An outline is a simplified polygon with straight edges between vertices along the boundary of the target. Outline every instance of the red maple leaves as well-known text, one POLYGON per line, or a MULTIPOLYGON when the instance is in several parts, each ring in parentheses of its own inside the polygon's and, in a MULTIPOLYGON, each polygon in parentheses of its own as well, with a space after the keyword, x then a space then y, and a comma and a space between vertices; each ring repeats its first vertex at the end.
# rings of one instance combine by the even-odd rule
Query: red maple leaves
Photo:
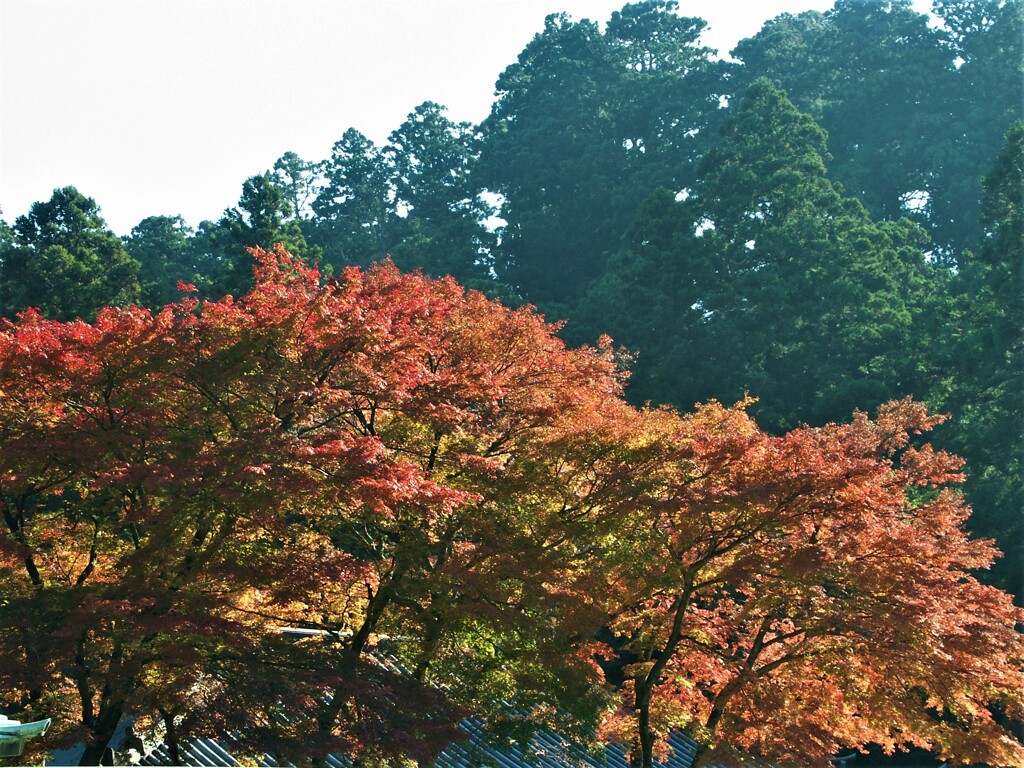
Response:
POLYGON ((884 406, 874 421, 859 413, 852 424, 800 429, 775 439, 760 432, 736 410, 709 405, 682 419, 682 429, 671 439, 679 447, 677 475, 648 508, 647 527, 630 545, 631 558, 640 553, 661 565, 644 570, 645 582, 632 602, 613 619, 619 657, 637 660, 624 667, 626 706, 609 723, 610 732, 626 735, 640 726, 637 748, 648 757, 668 727, 688 727, 723 761, 742 750, 781 762, 811 763, 846 747, 875 742, 890 750, 912 744, 935 749, 946 759, 971 755, 990 764, 1019 764, 1024 752, 994 721, 986 705, 998 700, 1019 716, 1022 665, 1020 618, 1009 597, 977 583, 968 570, 986 566, 994 555, 990 543, 970 540, 961 527, 969 510, 945 484, 958 479, 959 460, 928 447, 912 448, 909 438, 938 422, 920 404, 904 401, 884 406), (988 664, 998 675, 980 673, 988 664))
POLYGON ((875 417, 770 438, 738 406, 703 405, 690 415, 628 407, 611 348, 569 350, 532 309, 510 310, 447 281, 400 274, 388 263, 328 280, 280 250, 256 253, 258 285, 240 300, 201 302, 188 296, 154 315, 139 309, 103 310, 94 324, 49 322, 32 311, 0 328, 0 496, 5 526, 0 555, 5 623, 0 628, 0 688, 19 712, 58 717, 57 739, 88 739, 93 760, 126 713, 170 741, 232 729, 255 749, 303 758, 326 750, 427 760, 447 742, 460 715, 512 697, 528 719, 632 741, 636 763, 649 762, 668 727, 685 727, 724 758, 737 751, 801 762, 864 743, 929 745, 946 756, 1022 765, 1024 750, 992 719, 991 704, 1020 717, 1021 617, 1006 595, 979 585, 969 574, 995 554, 961 529, 968 512, 949 485, 959 480, 959 462, 910 438, 937 421, 912 401, 889 404, 875 417), (327 633, 298 642, 283 641, 276 629, 291 623, 327 633), (384 653, 396 654, 404 674, 380 667, 384 653))

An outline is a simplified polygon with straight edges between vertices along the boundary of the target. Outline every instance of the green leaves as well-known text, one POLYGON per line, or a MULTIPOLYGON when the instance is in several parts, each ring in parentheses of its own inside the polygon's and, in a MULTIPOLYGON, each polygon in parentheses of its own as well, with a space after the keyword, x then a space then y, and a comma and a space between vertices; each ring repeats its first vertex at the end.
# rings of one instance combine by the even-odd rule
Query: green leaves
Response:
POLYGON ((762 399, 753 409, 770 429, 783 430, 802 422, 821 423, 915 390, 914 360, 906 360, 898 350, 913 348, 927 294, 942 276, 925 262, 923 233, 908 221, 874 223, 857 201, 843 198, 826 176, 825 133, 765 79, 753 83, 723 128, 721 141, 701 162, 698 180, 685 200, 676 203, 668 192, 658 193, 647 202, 613 267, 590 298, 611 333, 639 355, 636 365, 635 397, 675 403, 738 399, 748 392, 762 399))
POLYGON ((428 274, 440 277, 450 274, 466 286, 481 288, 489 281, 490 251, 493 241, 483 223, 493 211, 481 196, 481 188, 473 174, 479 154, 479 137, 475 127, 467 123, 453 123, 444 114, 444 108, 432 102, 426 102, 415 109, 389 137, 389 143, 384 152, 388 159, 397 209, 403 217, 402 238, 390 252, 399 267, 406 269, 421 268, 428 274))
POLYGON ((951 264, 977 237, 978 168, 988 167, 996 156, 1003 135, 1017 115, 1021 101, 1021 4, 1017 2, 939 2, 934 5, 940 19, 949 16, 944 27, 931 24, 905 2, 843 2, 824 13, 785 14, 766 23, 756 36, 740 42, 733 53, 745 64, 739 75, 745 83, 763 75, 780 85, 799 108, 809 114, 829 133, 830 175, 843 186, 844 193, 859 198, 874 217, 894 220, 906 215, 930 232, 936 257, 951 264))
POLYGON ((120 240, 106 228, 95 201, 82 195, 73 186, 55 190, 50 200, 33 204, 28 214, 17 218, 14 226, 15 240, 6 248, 1 267, 0 282, 3 286, 1 312, 8 317, 31 306, 39 308, 49 317, 60 319, 92 318, 102 306, 130 304, 139 299, 139 264, 125 250, 120 240))
POLYGON ((208 295, 219 296, 228 293, 238 296, 244 294, 252 284, 253 263, 249 251, 253 247, 273 249, 278 242, 299 257, 315 261, 320 253, 318 248, 308 245, 299 222, 293 218, 293 211, 280 188, 276 186, 269 172, 248 178, 243 184, 238 208, 227 209, 218 223, 203 222, 194 241, 196 257, 206 268, 206 276, 209 280, 208 295))
POLYGON ((1006 136, 1004 148, 983 184, 982 223, 985 232, 975 251, 964 255, 963 266, 952 282, 953 297, 943 326, 945 342, 938 347, 948 370, 954 371, 935 392, 938 400, 958 417, 945 431, 952 447, 967 456, 972 470, 967 487, 980 512, 972 525, 979 535, 997 536, 1010 552, 997 567, 998 583, 1017 590, 1021 583, 1020 510, 1024 500, 1024 448, 1020 439, 1024 390, 1024 253, 1024 127, 1018 120, 1006 136))
POLYGON ((479 152, 478 135, 469 123, 454 123, 445 116, 443 107, 430 101, 418 106, 389 137, 388 144, 381 148, 352 128, 334 146, 331 158, 322 165, 325 183, 313 205, 318 217, 313 223, 312 236, 322 242, 328 262, 334 266, 369 263, 391 256, 402 269, 421 269, 433 276, 453 275, 469 287, 486 288, 492 281, 489 270, 492 236, 483 223, 493 211, 481 195, 482 190, 472 174, 479 152))
MULTIPOLYGON (((482 128, 484 136, 480 173, 484 186, 504 197, 500 213, 505 222, 495 264, 497 275, 524 298, 562 317, 573 313, 584 291, 604 272, 606 258, 628 226, 642 200, 659 185, 678 190, 692 183, 694 166, 719 112, 729 65, 709 60, 709 51, 695 44, 703 22, 674 14, 675 3, 645 2, 628 5, 614 15, 604 33, 591 21, 572 22, 566 14, 548 16, 543 29, 498 79, 496 101, 482 128)), ((592 338, 598 333, 588 335, 569 328, 575 339, 592 338)))
POLYGON ((124 240, 125 247, 129 254, 140 263, 140 276, 143 281, 143 305, 155 308, 177 300, 180 294, 177 288, 177 283, 200 284, 204 282, 200 265, 195 262, 191 239, 195 233, 180 216, 151 216, 141 221, 124 240))

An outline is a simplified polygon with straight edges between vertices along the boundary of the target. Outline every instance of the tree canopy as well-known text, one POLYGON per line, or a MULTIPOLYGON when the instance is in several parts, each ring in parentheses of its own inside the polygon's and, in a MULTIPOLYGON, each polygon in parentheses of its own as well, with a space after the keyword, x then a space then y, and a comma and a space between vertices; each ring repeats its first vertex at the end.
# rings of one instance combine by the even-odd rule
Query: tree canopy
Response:
POLYGON ((990 705, 1021 716, 1021 614, 1008 595, 977 583, 968 570, 987 567, 995 551, 962 530, 969 509, 949 485, 960 480, 959 460, 910 438, 938 421, 910 399, 883 406, 876 417, 769 437, 737 406, 703 405, 690 415, 628 406, 611 347, 569 349, 533 310, 511 310, 457 284, 380 266, 327 280, 282 249, 257 251, 256 285, 240 299, 183 299, 159 311, 107 307, 93 323, 52 321, 33 311, 0 327, 0 399, 3 625, 0 671, 8 708, 58 717, 53 745, 85 739, 84 765, 97 761, 123 714, 132 713, 140 730, 157 727, 170 742, 230 729, 251 751, 304 760, 333 750, 360 759, 431 759, 453 736, 465 712, 499 715, 502 699, 516 704, 519 729, 550 723, 581 737, 615 734, 631 742, 634 764, 648 767, 665 727, 684 728, 731 762, 746 754, 774 761, 828 757, 839 745, 927 746, 950 758, 1023 765, 1024 749, 989 713, 990 705), (278 633, 284 624, 322 630, 323 634, 289 645, 278 633), (391 653, 405 673, 380 664, 391 653))
POLYGON ((575 301, 602 272, 606 253, 625 231, 647 191, 662 185, 678 190, 692 183, 696 162, 717 119, 730 68, 725 62, 711 60, 711 51, 697 43, 704 21, 677 15, 675 1, 645 0, 616 11, 603 34, 596 23, 586 20, 574 22, 565 14, 548 16, 543 29, 498 79, 495 105, 483 125, 484 139, 480 172, 487 188, 504 196, 500 214, 506 222, 496 260, 498 275, 529 301, 571 312, 575 301))
POLYGON ((48 747, 86 741, 85 762, 96 761, 125 715, 176 750, 191 737, 232 731, 249 752, 305 761, 335 751, 365 763, 429 762, 471 711, 508 739, 549 724, 595 750, 604 737, 628 742, 635 766, 650 766, 671 727, 696 736, 708 761, 809 765, 845 748, 926 749, 946 759, 1019 766, 1022 676, 1021 553, 1024 459, 1023 3, 1019 0, 935 0, 931 19, 904 0, 839 0, 829 11, 779 15, 723 59, 701 43, 705 21, 684 15, 675 0, 629 2, 603 23, 555 12, 497 79, 491 112, 479 125, 453 120, 438 102, 420 102, 381 143, 350 127, 320 161, 289 152, 243 181, 237 205, 193 227, 176 215, 147 216, 123 238, 109 231, 96 202, 68 185, 0 230, 0 608, 0 713, 57 718, 48 747), (280 636, 285 624, 313 631, 297 643, 280 636))
POLYGON ((670 193, 655 194, 637 219, 625 247, 590 298, 593 316, 603 316, 607 330, 638 355, 638 398, 684 404, 714 398, 732 402, 750 391, 763 399, 756 409, 773 430, 840 419, 857 407, 872 408, 887 399, 915 392, 912 350, 927 295, 941 279, 920 250, 926 236, 909 221, 874 222, 858 201, 841 196, 826 175, 825 133, 765 79, 753 83, 723 129, 721 142, 704 157, 697 182, 685 200, 676 203, 670 193), (640 291, 647 309, 639 318, 628 310, 640 291))
POLYGON ((733 53, 745 63, 740 73, 746 78, 767 77, 780 85, 799 108, 811 114, 828 133, 833 175, 847 193, 858 197, 877 218, 894 219, 907 214, 928 230, 940 257, 955 261, 960 251, 971 246, 978 235, 979 169, 989 168, 997 155, 1003 135, 1020 113, 1024 86, 1020 75, 1024 60, 1021 31, 1024 8, 1019 1, 935 2, 935 12, 944 25, 931 25, 927 16, 911 9, 909 0, 870 2, 839 0, 830 11, 786 14, 768 22, 756 36, 740 42, 733 53))
POLYGON ((312 235, 320 238, 331 265, 368 264, 389 255, 402 268, 419 268, 434 276, 453 275, 465 284, 483 288, 489 281, 492 237, 483 222, 492 212, 473 173, 479 154, 479 136, 470 123, 455 123, 446 117, 444 107, 430 101, 419 105, 389 137, 386 147, 378 147, 355 129, 349 129, 333 147, 331 158, 323 164, 324 182, 312 206, 326 225, 312 235))
POLYGON ((977 515, 971 526, 979 536, 998 536, 1011 554, 997 567, 998 583, 1006 589, 1024 591, 1021 510, 1024 506, 1024 372, 1024 170, 1024 123, 1018 121, 1007 134, 1003 150, 983 183, 985 195, 981 206, 983 234, 975 251, 968 252, 952 286, 955 298, 943 327, 946 333, 942 351, 945 375, 938 393, 942 406, 957 416, 946 429, 950 445, 968 459, 970 470, 967 490, 984 515, 977 515))
POLYGON ((0 272, 0 306, 7 317, 30 306, 40 308, 46 315, 57 319, 92 318, 101 306, 130 303, 139 300, 139 263, 129 256, 119 238, 107 229, 96 202, 70 187, 54 190, 50 201, 34 203, 28 213, 15 219, 13 241, 6 245, 0 272))

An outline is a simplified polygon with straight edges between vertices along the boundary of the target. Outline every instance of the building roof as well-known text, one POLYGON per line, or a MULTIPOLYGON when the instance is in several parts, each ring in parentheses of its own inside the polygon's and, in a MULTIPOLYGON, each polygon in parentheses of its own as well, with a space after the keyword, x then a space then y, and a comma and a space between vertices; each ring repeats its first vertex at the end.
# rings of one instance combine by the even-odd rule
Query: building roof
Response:
MULTIPOLYGON (((467 734, 467 739, 450 744, 435 761, 433 768, 476 768, 480 766, 491 768, 630 768, 625 747, 620 744, 606 744, 602 754, 591 754, 574 742, 551 730, 538 728, 524 747, 495 738, 483 718, 471 717, 460 722, 458 727, 467 734)), ((243 763, 232 753, 239 743, 228 735, 219 739, 201 738, 184 742, 178 747, 182 763, 174 762, 166 744, 160 743, 144 754, 139 754, 135 764, 153 766, 237 766, 243 763)), ((656 764, 664 768, 692 768, 698 743, 682 732, 673 732, 670 737, 668 758, 656 764)), ((374 648, 368 657, 385 670, 407 676, 408 672, 397 658, 379 648, 374 648)), ((110 748, 124 756, 126 741, 133 736, 133 718, 124 717, 110 742, 110 748)), ((46 765, 77 765, 83 746, 54 752, 46 765)), ((345 756, 330 753, 325 761, 329 768, 351 768, 353 761, 345 756)), ((310 630, 289 627, 280 629, 284 634, 296 638, 325 634, 322 630, 310 630)), ((295 766, 266 755, 256 761, 259 766, 295 766)), ((252 758, 246 756, 245 765, 252 765, 252 758)), ((504 703, 511 711, 515 711, 511 705, 504 703)))
MULTIPOLYGON (((501 744, 490 738, 486 723, 478 718, 469 718, 458 724, 469 736, 465 742, 454 743, 445 749, 434 764, 434 768, 476 768, 481 765, 497 768, 630 768, 624 747, 617 744, 606 745, 603 755, 591 755, 574 743, 552 731, 542 730, 535 733, 524 750, 517 745, 501 744)), ((184 764, 188 766, 235 766, 240 764, 231 753, 231 742, 226 740, 198 739, 181 746, 180 753, 184 764)), ((668 758, 658 764, 665 768, 692 768, 697 744, 682 732, 674 732, 670 739, 670 752, 668 758)), ((155 766, 175 765, 165 745, 160 745, 141 760, 141 764, 155 766)), ((351 768, 353 762, 345 757, 332 754, 325 759, 329 768, 351 768)), ((289 766, 293 764, 276 762, 270 755, 258 761, 259 766, 289 766)))

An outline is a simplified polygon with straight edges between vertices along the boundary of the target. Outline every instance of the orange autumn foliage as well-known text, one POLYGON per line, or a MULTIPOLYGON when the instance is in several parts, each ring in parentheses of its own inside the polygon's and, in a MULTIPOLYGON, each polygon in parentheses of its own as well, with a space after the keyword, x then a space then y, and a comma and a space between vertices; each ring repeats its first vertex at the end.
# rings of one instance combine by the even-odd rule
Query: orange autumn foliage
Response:
POLYGON ((765 435, 738 409, 709 404, 659 430, 666 442, 664 482, 636 514, 642 522, 627 532, 629 557, 621 561, 624 588, 612 610, 613 649, 605 646, 606 657, 622 666, 624 703, 605 723, 605 732, 633 741, 635 762, 647 764, 668 728, 684 728, 703 741, 706 758, 728 764, 750 753, 780 764, 812 764, 847 748, 878 744, 888 752, 913 745, 935 750, 942 759, 1020 766, 1024 749, 992 716, 995 701, 1006 716, 1022 718, 1024 654, 1019 626, 1024 616, 1007 595, 979 583, 969 572, 987 566, 996 554, 990 542, 971 540, 963 528, 969 511, 950 484, 960 480, 961 461, 912 439, 939 422, 918 403, 906 400, 885 405, 874 420, 859 412, 850 424, 798 429, 778 438, 765 435))
POLYGON ((327 280, 281 250, 255 251, 257 284, 244 298, 202 302, 188 296, 155 314, 136 308, 103 310, 93 324, 49 322, 33 311, 0 327, 0 593, 0 685, 9 711, 58 719, 45 749, 86 740, 85 761, 96 759, 125 715, 171 742, 231 731, 251 750, 304 760, 333 750, 364 759, 433 759, 469 711, 515 720, 496 703, 514 699, 521 715, 509 728, 551 724, 585 739, 596 731, 634 743, 634 762, 648 764, 668 728, 686 728, 724 761, 755 754, 781 763, 803 762, 863 744, 928 746, 946 757, 1022 766, 1022 747, 992 717, 992 707, 1019 719, 1022 672, 1021 616, 1003 593, 980 586, 968 573, 989 563, 994 550, 962 532, 968 511, 955 491, 959 462, 919 442, 936 420, 911 401, 888 404, 876 417, 769 438, 738 406, 704 405, 689 414, 629 407, 611 345, 573 350, 530 308, 511 310, 448 281, 403 274, 387 263, 327 280), (283 624, 325 632, 297 643, 281 639, 283 624), (380 663, 392 653, 405 672, 380 663))

